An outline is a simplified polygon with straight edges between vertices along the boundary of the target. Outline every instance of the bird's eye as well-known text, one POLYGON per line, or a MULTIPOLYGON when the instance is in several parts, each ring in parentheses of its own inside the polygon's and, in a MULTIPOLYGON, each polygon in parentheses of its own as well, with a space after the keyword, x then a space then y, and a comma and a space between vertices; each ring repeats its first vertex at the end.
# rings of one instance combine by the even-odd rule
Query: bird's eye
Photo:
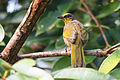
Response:
POLYGON ((67 18, 67 14, 66 16, 63 17, 66 18, 67 18))
POLYGON ((64 16, 64 18, 68 18, 72 16, 71 15, 68 15, 64 16))

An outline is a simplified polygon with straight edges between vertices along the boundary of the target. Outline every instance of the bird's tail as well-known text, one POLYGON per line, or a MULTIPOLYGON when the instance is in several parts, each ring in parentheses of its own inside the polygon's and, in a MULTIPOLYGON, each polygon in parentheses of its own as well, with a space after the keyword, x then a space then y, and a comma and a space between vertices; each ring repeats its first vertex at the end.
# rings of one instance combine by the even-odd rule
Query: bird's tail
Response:
POLYGON ((72 67, 86 67, 85 58, 84 57, 84 53, 83 46, 79 45, 81 46, 78 46, 74 44, 72 44, 71 47, 71 61, 72 67))

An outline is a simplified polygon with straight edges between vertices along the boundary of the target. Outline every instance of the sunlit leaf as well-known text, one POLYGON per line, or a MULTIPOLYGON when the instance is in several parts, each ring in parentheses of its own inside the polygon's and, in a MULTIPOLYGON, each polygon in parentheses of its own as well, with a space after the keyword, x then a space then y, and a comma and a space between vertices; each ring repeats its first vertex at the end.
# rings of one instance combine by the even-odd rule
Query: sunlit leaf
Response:
POLYGON ((15 63, 12 67, 19 72, 24 74, 25 73, 29 70, 28 69, 35 65, 36 63, 33 59, 29 59, 25 58, 27 59, 23 59, 15 63))
POLYGON ((25 77, 21 76, 23 74, 18 73, 14 73, 16 74, 13 74, 7 77, 7 80, 25 80, 25 77))
POLYGON ((30 59, 23 59, 19 61, 13 65, 13 68, 17 70, 15 71, 19 71, 17 72, 24 74, 22 75, 30 76, 37 79, 42 80, 53 80, 53 79, 48 73, 41 69, 35 67, 31 67, 34 66, 36 64, 34 60, 30 59))
POLYGON ((18 80, 54 80, 50 74, 41 69, 34 67, 30 67, 32 68, 28 68, 26 73, 25 71, 23 75, 23 72, 22 74, 17 72, 15 74, 11 75, 6 79, 11 80, 15 80, 13 79, 18 80))
POLYGON ((33 67, 29 69, 28 72, 25 73, 29 76, 35 77, 40 80, 53 80, 52 76, 48 73, 41 69, 34 67, 33 67))
POLYGON ((108 73, 119 63, 120 59, 120 50, 118 50, 114 52, 103 61, 99 69, 99 71, 107 74, 108 73))
POLYGON ((3 28, 1 24, 0 25, 0 42, 4 39, 5 33, 3 28))
POLYGON ((5 46, 5 42, 3 41, 1 41, 0 44, 0 46, 5 46))
POLYGON ((92 69, 86 68, 67 68, 69 69, 64 69, 59 72, 54 76, 55 80, 116 80, 116 79, 107 74, 102 73, 92 69))
POLYGON ((7 77, 7 80, 35 80, 37 79, 30 76, 27 76, 17 72, 16 73, 11 75, 7 77))

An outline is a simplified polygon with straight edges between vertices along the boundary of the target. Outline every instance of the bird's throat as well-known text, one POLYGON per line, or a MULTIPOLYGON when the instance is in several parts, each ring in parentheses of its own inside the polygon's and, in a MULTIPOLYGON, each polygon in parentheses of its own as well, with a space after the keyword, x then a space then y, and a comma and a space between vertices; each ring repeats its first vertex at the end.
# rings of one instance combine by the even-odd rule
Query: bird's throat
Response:
POLYGON ((72 19, 66 18, 63 20, 65 24, 66 24, 72 21, 72 19))

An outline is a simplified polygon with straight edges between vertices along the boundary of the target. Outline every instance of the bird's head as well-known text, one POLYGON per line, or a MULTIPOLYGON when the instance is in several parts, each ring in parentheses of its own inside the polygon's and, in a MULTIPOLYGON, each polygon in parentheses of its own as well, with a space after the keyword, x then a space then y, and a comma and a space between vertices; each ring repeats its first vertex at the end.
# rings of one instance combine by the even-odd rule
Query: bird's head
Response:
POLYGON ((62 19, 63 20, 65 24, 74 20, 76 20, 76 19, 73 15, 69 13, 66 13, 61 16, 56 17, 59 19, 62 19))

